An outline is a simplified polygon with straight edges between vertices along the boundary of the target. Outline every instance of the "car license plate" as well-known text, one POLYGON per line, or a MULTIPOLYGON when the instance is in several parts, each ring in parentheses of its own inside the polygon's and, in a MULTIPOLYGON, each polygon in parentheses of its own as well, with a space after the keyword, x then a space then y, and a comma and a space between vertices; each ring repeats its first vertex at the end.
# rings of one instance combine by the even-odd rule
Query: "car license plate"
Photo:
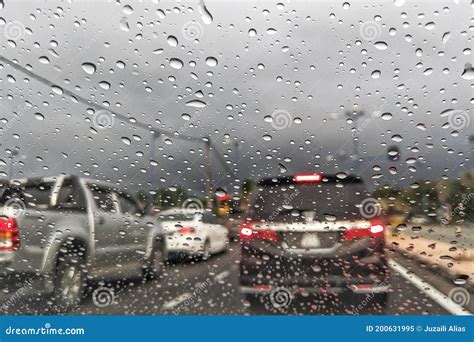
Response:
POLYGON ((301 241, 301 247, 306 248, 317 248, 321 246, 321 243, 317 233, 305 233, 302 238, 301 241))

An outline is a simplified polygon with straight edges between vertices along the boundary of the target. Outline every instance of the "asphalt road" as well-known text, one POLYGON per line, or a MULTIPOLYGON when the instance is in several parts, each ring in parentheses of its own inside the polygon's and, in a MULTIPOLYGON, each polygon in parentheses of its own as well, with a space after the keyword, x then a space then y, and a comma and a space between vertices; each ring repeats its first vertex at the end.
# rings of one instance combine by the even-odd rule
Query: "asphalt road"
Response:
MULTIPOLYGON (((339 303, 330 296, 302 297, 293 299, 290 306, 284 309, 275 309, 266 297, 262 303, 249 304, 238 291, 238 262, 239 258, 238 243, 233 243, 228 253, 216 255, 206 261, 178 260, 168 265, 160 279, 145 281, 139 279, 92 285, 87 297, 81 306, 62 314, 85 315, 257 315, 266 314, 321 315, 352 314, 344 303, 339 303), (92 290, 103 287, 108 289, 101 296, 93 295, 92 290)), ((417 315, 448 315, 453 314, 446 302, 430 294, 429 285, 446 294, 456 286, 449 281, 424 269, 415 263, 392 253, 391 263, 406 269, 408 273, 403 275, 400 269, 392 271, 392 291, 389 296, 388 306, 385 312, 368 304, 358 314, 417 315), (428 283, 420 287, 410 278, 413 274, 428 283)), ((3 314, 57 314, 48 298, 40 296, 31 296, 26 298, 16 297, 14 302, 3 314)), ((473 313, 472 300, 465 307, 473 313)))

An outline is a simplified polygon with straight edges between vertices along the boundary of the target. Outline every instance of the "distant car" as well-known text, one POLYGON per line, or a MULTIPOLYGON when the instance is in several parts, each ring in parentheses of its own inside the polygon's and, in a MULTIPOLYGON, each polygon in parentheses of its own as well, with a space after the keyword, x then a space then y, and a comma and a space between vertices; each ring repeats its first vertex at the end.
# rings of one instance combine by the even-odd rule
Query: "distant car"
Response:
POLYGON ((166 255, 161 226, 150 216, 144 215, 135 198, 126 191, 108 183, 69 175, 62 175, 54 177, 28 178, 10 181, 0 196, 0 276, 16 279, 27 277, 34 280, 36 290, 47 293, 52 293, 58 307, 69 307, 79 304, 85 291, 86 280, 121 279, 144 275, 159 276, 166 255))
POLYGON ((251 204, 250 211, 241 227, 240 290, 251 301, 260 300, 258 296, 272 296, 275 291, 285 291, 288 297, 294 297, 300 294, 332 294, 340 298, 343 305, 352 308, 370 295, 370 304, 379 303, 383 308, 386 304, 390 281, 386 255, 384 249, 384 224, 377 215, 377 209, 366 207, 375 205, 367 195, 363 182, 358 178, 349 175, 344 177, 316 174, 298 174, 293 176, 271 178, 260 180, 251 204))
POLYGON ((168 253, 179 254, 183 254, 191 256, 199 256, 206 260, 213 254, 226 251, 229 246, 228 230, 222 225, 217 223, 215 215, 208 211, 199 211, 188 209, 175 208, 166 210, 161 212, 158 218, 162 225, 166 236, 166 246, 168 253))

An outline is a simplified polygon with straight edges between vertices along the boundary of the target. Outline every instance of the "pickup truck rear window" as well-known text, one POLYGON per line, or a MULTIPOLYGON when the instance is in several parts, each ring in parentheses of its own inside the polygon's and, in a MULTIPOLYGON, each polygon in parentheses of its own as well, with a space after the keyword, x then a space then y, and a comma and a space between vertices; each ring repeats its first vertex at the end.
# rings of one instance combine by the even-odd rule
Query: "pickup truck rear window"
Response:
POLYGON ((0 201, 0 205, 8 205, 8 201, 14 199, 22 201, 27 208, 46 209, 50 207, 52 191, 55 182, 44 182, 42 183, 33 185, 17 186, 11 186, 3 191, 0 201))

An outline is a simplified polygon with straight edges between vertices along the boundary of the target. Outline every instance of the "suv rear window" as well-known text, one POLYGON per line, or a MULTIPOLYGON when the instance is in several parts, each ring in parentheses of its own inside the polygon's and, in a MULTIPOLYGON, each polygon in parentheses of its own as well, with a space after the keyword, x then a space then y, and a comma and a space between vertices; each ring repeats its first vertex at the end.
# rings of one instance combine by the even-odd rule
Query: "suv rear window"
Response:
POLYGON ((357 181, 350 183, 327 182, 313 183, 292 183, 269 185, 267 183, 258 187, 255 195, 255 199, 251 208, 252 212, 251 218, 256 220, 279 221, 294 221, 311 219, 320 220, 347 220, 360 218, 359 204, 368 197, 366 189, 362 182, 357 181))

